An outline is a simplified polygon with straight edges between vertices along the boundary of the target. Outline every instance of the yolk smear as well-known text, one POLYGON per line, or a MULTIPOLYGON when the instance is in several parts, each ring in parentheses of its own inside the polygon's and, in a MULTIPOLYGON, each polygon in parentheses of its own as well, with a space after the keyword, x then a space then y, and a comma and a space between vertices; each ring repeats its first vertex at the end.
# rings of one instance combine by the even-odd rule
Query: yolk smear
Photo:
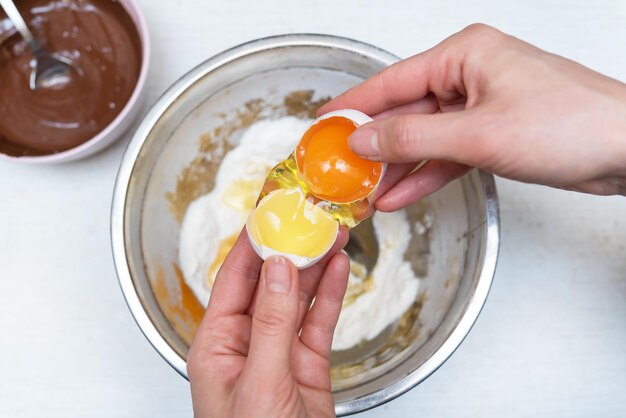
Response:
POLYGON ((181 269, 175 264, 173 264, 178 289, 172 288, 167 283, 165 270, 161 267, 157 272, 156 276, 151 283, 152 289, 155 297, 162 311, 170 323, 185 342, 190 344, 201 321, 204 314, 205 309, 199 302, 185 281, 181 269))
POLYGON ((325 200, 341 203, 348 203, 362 199, 369 195, 377 185, 382 175, 383 164, 361 158, 350 149, 348 139, 351 134, 356 130, 355 124, 349 119, 337 116, 322 120, 308 129, 302 138, 296 149, 296 160, 298 168, 310 185, 311 192, 318 197, 325 200))
POLYGON ((267 195, 253 212, 248 222, 248 230, 254 240, 258 245, 268 247, 276 251, 305 257, 314 258, 326 252, 336 239, 339 224, 323 210, 309 202, 301 191, 297 189, 279 189, 267 195))
POLYGON ((244 212, 248 212, 256 206, 258 191, 262 186, 262 182, 250 180, 236 180, 231 186, 226 189, 222 195, 222 199, 226 204, 234 209, 244 212))
POLYGON ((208 270, 208 282, 210 287, 212 287, 214 283, 217 273, 219 269, 225 260, 226 257, 236 242, 239 234, 235 234, 224 239, 220 242, 218 250, 215 258, 208 270))

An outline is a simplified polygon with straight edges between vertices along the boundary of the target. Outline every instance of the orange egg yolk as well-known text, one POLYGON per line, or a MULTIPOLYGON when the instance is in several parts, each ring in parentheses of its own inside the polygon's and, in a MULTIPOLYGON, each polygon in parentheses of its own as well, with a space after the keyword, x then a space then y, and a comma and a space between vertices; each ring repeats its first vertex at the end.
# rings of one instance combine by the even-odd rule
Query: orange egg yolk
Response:
POLYGON ((347 118, 337 116, 324 119, 310 127, 303 136, 296 149, 296 162, 299 170, 306 180, 310 188, 311 193, 321 199, 339 203, 349 203, 365 198, 375 189, 382 174, 383 164, 379 162, 369 161, 357 155, 350 149, 348 140, 350 135, 356 130, 356 125, 347 118))

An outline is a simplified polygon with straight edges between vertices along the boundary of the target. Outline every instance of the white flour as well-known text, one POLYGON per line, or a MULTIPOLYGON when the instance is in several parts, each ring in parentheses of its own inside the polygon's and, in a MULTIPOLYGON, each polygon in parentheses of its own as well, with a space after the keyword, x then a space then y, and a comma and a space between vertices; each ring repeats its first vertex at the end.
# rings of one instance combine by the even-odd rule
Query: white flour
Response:
POLYGON ((222 161, 216 177, 215 187, 211 192, 198 198, 189 205, 181 227, 179 251, 180 264, 186 281, 201 303, 206 306, 216 271, 209 271, 216 257, 221 242, 240 232, 249 213, 253 208, 266 176, 269 170, 289 155, 306 129, 310 122, 293 117, 287 117, 278 120, 257 122, 250 127, 241 138, 240 144, 226 154, 222 161))

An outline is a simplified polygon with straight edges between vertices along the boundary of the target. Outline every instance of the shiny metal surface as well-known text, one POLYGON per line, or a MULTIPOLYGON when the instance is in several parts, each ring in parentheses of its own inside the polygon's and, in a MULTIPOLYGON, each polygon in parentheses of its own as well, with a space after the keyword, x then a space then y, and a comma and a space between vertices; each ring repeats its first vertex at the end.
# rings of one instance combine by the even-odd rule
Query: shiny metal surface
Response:
MULTIPOLYGON (((112 247, 119 281, 128 305, 139 326, 150 342, 169 364, 186 378, 186 345, 167 322, 154 297, 147 272, 154 258, 152 250, 142 245, 146 240, 154 242, 166 232, 153 229, 153 186, 166 176, 159 167, 178 164, 171 143, 172 134, 201 103, 225 88, 253 75, 269 73, 277 69, 311 68, 350 74, 358 79, 368 77, 396 61, 397 57, 377 48, 348 39, 317 35, 288 35, 254 41, 224 52, 201 64, 179 80, 158 100, 137 129, 123 157, 115 187, 111 218, 112 247)), ((418 384, 432 373, 454 352, 474 323, 486 299, 494 273, 499 246, 499 222, 498 205, 493 176, 474 171, 433 198, 436 207, 452 225, 458 220, 457 227, 440 225, 435 253, 440 254, 438 271, 459 271, 447 279, 436 275, 424 281, 432 303, 424 307, 424 330, 411 348, 385 367, 335 392, 337 414, 344 415, 366 410, 391 400, 418 384), (457 246, 460 241, 463 245, 461 257, 446 255, 447 248, 457 246), (447 290, 448 279, 454 285, 447 290)), ((331 77, 323 71, 315 77, 331 77)))
POLYGON ((0 5, 4 10, 16 29, 26 42, 36 59, 29 81, 31 91, 40 88, 58 88, 63 86, 70 82, 70 73, 73 68, 79 73, 82 71, 76 67, 72 61, 60 54, 50 53, 45 50, 31 32, 19 11, 12 0, 0 0, 0 5))

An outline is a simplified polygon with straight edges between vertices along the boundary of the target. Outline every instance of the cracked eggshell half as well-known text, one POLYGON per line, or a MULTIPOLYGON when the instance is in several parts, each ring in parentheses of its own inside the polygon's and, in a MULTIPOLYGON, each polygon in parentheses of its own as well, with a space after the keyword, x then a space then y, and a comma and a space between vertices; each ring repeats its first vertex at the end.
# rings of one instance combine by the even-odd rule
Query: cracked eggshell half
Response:
POLYGON ((246 223, 246 230, 252 246, 257 254, 265 261, 272 256, 282 256, 288 259, 299 269, 303 269, 313 265, 328 253, 336 240, 339 230, 339 223, 326 212, 309 201, 300 189, 279 189, 270 193, 262 199, 249 216, 246 223))

